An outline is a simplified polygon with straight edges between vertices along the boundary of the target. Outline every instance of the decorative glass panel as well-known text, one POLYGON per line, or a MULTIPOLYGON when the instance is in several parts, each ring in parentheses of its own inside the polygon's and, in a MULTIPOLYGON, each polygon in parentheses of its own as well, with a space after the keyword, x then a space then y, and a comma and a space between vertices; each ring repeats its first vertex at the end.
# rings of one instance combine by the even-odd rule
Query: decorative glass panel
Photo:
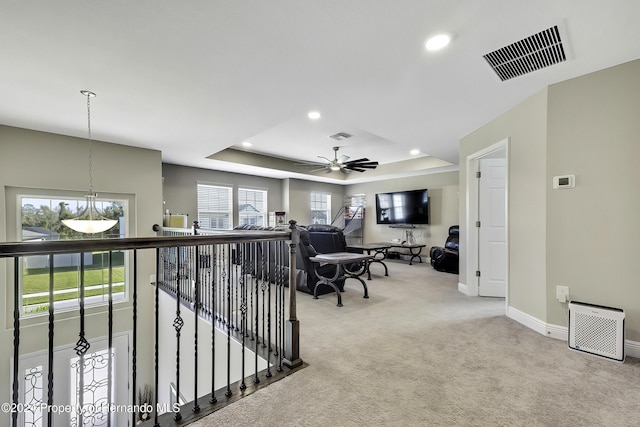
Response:
MULTIPOLYGON (((77 411, 70 415, 70 421, 71 427, 106 426, 108 417, 110 413, 108 409, 109 399, 108 379, 109 375, 109 350, 104 350, 79 357, 75 357, 70 360, 71 389, 70 400, 78 409, 82 408, 81 414, 77 411), (80 397, 82 392, 82 407, 80 397)), ((115 364, 115 349, 112 353, 112 368, 115 364)), ((112 374, 112 390, 115 389, 115 378, 112 374)), ((113 403, 113 393, 110 399, 113 403)))
POLYGON ((36 366, 26 370, 24 380, 24 427, 41 427, 43 422, 43 413, 42 409, 43 399, 43 366, 36 366))

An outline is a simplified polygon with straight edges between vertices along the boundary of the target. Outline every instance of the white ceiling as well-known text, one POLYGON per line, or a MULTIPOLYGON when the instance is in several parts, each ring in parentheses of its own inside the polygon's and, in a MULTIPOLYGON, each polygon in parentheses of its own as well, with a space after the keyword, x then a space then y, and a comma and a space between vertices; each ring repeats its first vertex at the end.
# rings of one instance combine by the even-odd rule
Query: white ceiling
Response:
POLYGON ((237 0, 135 0, 0 0, 0 124, 86 138, 86 101, 78 91, 88 89, 98 93, 91 103, 93 139, 160 150, 164 162, 198 167, 282 177, 290 176, 346 183, 457 168, 459 140, 545 86, 640 57, 640 1, 634 0, 237 0), (568 56, 567 61, 502 83, 481 56, 555 25, 559 25, 568 56), (226 156, 229 147, 239 149, 242 141, 252 141, 251 152, 313 162, 319 155, 332 158, 334 144, 342 147, 339 154, 380 161, 378 170, 351 174, 345 182, 341 173, 309 177, 292 168, 272 166, 282 163, 257 161, 246 167, 242 155, 226 156), (424 50, 424 40, 443 31, 454 37, 448 49, 433 53, 424 50), (355 137, 338 143, 327 136, 344 130, 355 137), (306 117, 308 110, 319 110, 323 118, 313 122, 306 117), (421 150, 417 160, 408 152, 415 148, 421 150), (235 160, 211 160, 210 156, 235 160))

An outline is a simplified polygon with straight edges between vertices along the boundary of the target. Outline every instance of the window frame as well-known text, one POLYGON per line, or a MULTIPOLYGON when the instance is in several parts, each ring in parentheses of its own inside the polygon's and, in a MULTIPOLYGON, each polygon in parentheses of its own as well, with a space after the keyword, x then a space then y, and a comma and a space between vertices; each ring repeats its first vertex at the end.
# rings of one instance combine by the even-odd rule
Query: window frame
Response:
POLYGON ((198 222, 201 227, 216 230, 229 230, 233 229, 233 217, 234 213, 233 194, 233 186, 225 184, 202 182, 196 182, 196 205, 198 222), (209 212, 215 214, 227 212, 222 210, 218 211, 208 210, 201 209, 200 201, 201 197, 200 191, 201 187, 223 188, 228 190, 229 200, 228 220, 229 224, 228 228, 214 227, 208 227, 204 225, 206 221, 202 221, 201 212, 209 212))
MULTIPOLYGON (((86 200, 85 192, 50 189, 40 189, 17 187, 5 187, 7 202, 15 204, 13 209, 7 205, 7 240, 22 241, 23 232, 22 223, 22 207, 23 199, 38 199, 78 201, 86 200)), ((133 232, 132 227, 134 223, 135 209, 134 195, 130 194, 102 193, 98 195, 98 201, 115 202, 122 203, 124 214, 119 225, 124 228, 124 234, 121 229, 120 237, 129 237, 133 232)), ((123 283, 124 287, 122 292, 116 292, 112 294, 114 304, 125 303, 129 301, 129 290, 133 275, 130 251, 125 251, 123 255, 124 264, 123 283)), ((41 311, 27 310, 29 306, 25 306, 23 298, 25 260, 22 256, 19 263, 20 315, 22 319, 41 318, 48 315, 48 310, 41 311)), ((79 306, 77 297, 54 302, 54 313, 75 312, 79 306)), ((106 307, 108 303, 106 290, 103 294, 85 297, 85 304, 86 308, 97 307, 106 307)), ((11 294, 11 298, 7 298, 7 302, 12 301, 14 291, 12 286, 7 291, 7 297, 11 294)), ((79 291, 80 278, 78 278, 76 290, 79 291)), ((89 235, 89 238, 95 238, 95 235, 89 235)))
POLYGON ((331 202, 332 194, 324 192, 312 191, 310 194, 310 204, 309 204, 311 216, 311 224, 324 224, 321 222, 317 222, 313 212, 325 212, 326 216, 326 224, 330 225, 332 220, 331 211, 331 202), (317 205, 315 210, 314 208, 314 204, 319 202, 326 205, 324 209, 317 209, 317 205), (318 196, 320 196, 320 201, 318 200, 318 196))
MULTIPOLYGON (((252 215, 246 215, 246 217, 255 217, 261 219, 261 224, 249 224, 252 225, 261 226, 265 227, 268 226, 268 190, 260 188, 250 187, 238 187, 237 192, 236 203, 235 203, 238 213, 238 221, 237 225, 240 226, 246 224, 242 222, 243 215, 242 217, 240 206, 241 204, 241 197, 240 195, 241 191, 257 193, 262 193, 263 197, 262 204, 262 210, 260 210, 254 205, 253 205, 257 212, 256 214, 252 215)), ((244 202, 248 201, 245 198, 244 202)))

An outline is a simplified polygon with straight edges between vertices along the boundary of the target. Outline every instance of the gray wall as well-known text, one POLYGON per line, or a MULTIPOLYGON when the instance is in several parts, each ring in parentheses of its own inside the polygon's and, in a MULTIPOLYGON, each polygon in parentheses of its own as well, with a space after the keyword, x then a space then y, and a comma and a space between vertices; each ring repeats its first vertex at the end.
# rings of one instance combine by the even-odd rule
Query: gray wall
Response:
MULTIPOLYGON (((282 210, 284 205, 282 194, 282 180, 234 173, 167 164, 162 164, 162 172, 164 180, 163 188, 164 206, 173 214, 185 214, 189 216, 188 226, 190 227, 197 218, 197 183, 227 185, 232 187, 235 195, 239 187, 247 186, 251 188, 268 190, 267 203, 268 211, 282 210)), ((238 224, 238 214, 235 210, 233 224, 238 224)))
MULTIPOLYGON (((87 140, 3 126, 0 126, 0 213, 0 241, 16 241, 16 228, 7 229, 7 220, 10 215, 15 218, 16 212, 7 212, 7 205, 15 203, 7 197, 15 197, 7 188, 22 187, 27 188, 86 192, 88 188, 88 145, 87 140)), ((94 186, 98 192, 133 195, 131 230, 134 236, 153 236, 151 225, 161 220, 161 152, 93 141, 93 164, 94 186)), ((0 261, 0 288, 4 298, 0 308, 0 318, 4 320, 4 327, 0 329, 0 342, 5 343, 0 350, 0 360, 3 367, 0 372, 0 402, 10 402, 9 361, 12 355, 12 300, 13 278, 9 261, 0 261)), ((22 321, 20 344, 21 354, 40 350, 47 339, 46 315, 22 321)), ((139 312, 153 313, 153 289, 148 283, 154 264, 152 251, 139 251, 139 312)), ((60 346, 75 344, 78 338, 78 319, 75 311, 56 314, 55 345, 60 346)), ((88 339, 107 335, 105 307, 87 309, 86 331, 88 339)), ((138 346, 138 384, 152 383, 152 346, 138 346)), ((131 302, 115 304, 114 328, 116 332, 131 330, 131 302)), ((153 315, 139 318, 139 328, 143 336, 153 331, 153 315)), ((9 414, 0 414, 0 424, 9 425, 9 414)))
POLYGON ((345 194, 345 187, 341 185, 324 183, 294 179, 286 179, 289 192, 284 197, 288 200, 289 208, 288 214, 290 219, 295 219, 299 225, 311 225, 310 198, 310 192, 317 192, 326 193, 331 195, 331 218, 335 217, 343 205, 345 194))
POLYGON ((467 261, 467 174, 467 157, 506 138, 510 138, 509 157, 510 155, 508 200, 509 216, 509 263, 508 270, 509 292, 509 304, 513 307, 543 321, 546 317, 546 154, 546 121, 547 91, 543 90, 463 139, 460 148, 460 176, 461 190, 459 210, 461 228, 460 283, 468 285, 476 277, 468 277, 466 269, 467 261))
POLYGON ((458 223, 458 171, 436 173, 398 179, 348 185, 346 189, 346 195, 364 194, 366 198, 365 223, 365 229, 364 242, 368 243, 372 242, 389 241, 393 239, 403 238, 403 229, 391 228, 387 225, 376 224, 375 205, 375 193, 422 189, 428 188, 430 224, 426 225, 417 225, 413 231, 416 242, 428 245, 421 254, 427 254, 430 246, 442 246, 446 240, 449 227, 458 223))
MULTIPOLYGON (((570 299, 626 309, 626 338, 640 341, 640 315, 637 302, 640 298, 640 289, 634 267, 637 242, 640 237, 640 226, 635 217, 640 210, 640 192, 636 189, 640 174, 636 164, 640 154, 640 122, 637 117, 640 105, 640 60, 553 85, 530 98, 463 139, 460 148, 460 178, 462 193, 467 194, 466 157, 505 138, 510 138, 509 213, 509 305, 550 325, 567 326, 565 307, 554 298, 556 285, 570 286, 570 299), (576 188, 572 190, 552 190, 552 177, 560 174, 576 174, 576 188)), ((461 225, 467 222, 466 199, 461 193, 459 210, 461 225)), ((465 284, 470 278, 461 271, 460 281, 465 284)), ((465 252, 462 248, 462 262, 466 264, 465 252)))
POLYGON ((640 60, 629 63, 554 85, 549 88, 547 175, 547 286, 548 322, 563 325, 565 314, 555 297, 556 285, 569 286, 571 299, 602 305, 623 308, 626 313, 626 329, 629 339, 640 341, 640 289, 637 270, 640 224, 638 217, 640 210, 640 170, 638 163, 640 156, 640 60), (576 174, 576 188, 571 190, 551 190, 553 175, 576 174))

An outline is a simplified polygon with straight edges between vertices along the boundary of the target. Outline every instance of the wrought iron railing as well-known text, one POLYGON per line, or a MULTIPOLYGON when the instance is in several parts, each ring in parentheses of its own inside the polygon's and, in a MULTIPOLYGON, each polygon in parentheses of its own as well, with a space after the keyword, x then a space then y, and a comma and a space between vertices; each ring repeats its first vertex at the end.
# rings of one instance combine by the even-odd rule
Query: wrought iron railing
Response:
MULTIPOLYGON (((263 231, 201 232, 197 235, 175 235, 143 238, 15 243, 0 243, 0 258, 14 259, 12 263, 6 262, 7 271, 13 272, 13 301, 13 363, 11 424, 17 427, 20 409, 25 409, 24 390, 20 390, 21 329, 20 268, 21 258, 33 255, 46 255, 50 257, 48 320, 48 343, 42 345, 48 356, 47 375, 42 384, 41 420, 38 425, 53 426, 55 414, 51 410, 64 401, 64 397, 54 395, 54 333, 58 324, 54 300, 54 254, 106 251, 110 255, 116 251, 132 252, 131 315, 131 344, 129 382, 130 393, 126 402, 115 402, 110 388, 106 395, 106 408, 123 407, 139 408, 142 403, 152 403, 149 423, 155 426, 187 423, 216 410, 246 393, 248 380, 253 389, 289 374, 302 365, 299 352, 299 324, 296 315, 295 280, 295 252, 299 236, 293 220, 289 229, 281 231, 263 231), (146 368, 139 365, 137 358, 139 339, 138 321, 141 316, 153 316, 154 329, 154 372, 144 372, 147 377, 154 377, 153 402, 143 402, 138 395, 137 376, 146 368), (158 408, 159 370, 162 362, 175 365, 173 380, 176 396, 181 396, 180 379, 187 377, 193 384, 193 400, 185 405, 176 407, 173 413, 161 414, 158 408), (155 282, 153 312, 141 312, 139 303, 138 252, 155 249, 155 282), (200 377, 198 370, 200 358, 205 352, 211 363, 210 393, 203 395, 198 394, 200 377), (193 316, 192 354, 180 354, 181 343, 185 344, 183 329, 187 316, 193 316), (232 342, 242 343, 240 360, 236 362, 241 368, 240 381, 231 381, 232 342), (199 344, 203 331, 199 330, 199 318, 206 319, 210 325, 211 348, 203 349, 199 344), (225 333, 226 360, 216 360, 216 329, 225 333), (175 312, 160 312, 161 290, 175 298, 175 312), (224 387, 216 387, 215 365, 226 362, 226 379, 224 387), (176 356, 161 354, 158 342, 175 339, 176 356), (246 352, 250 350, 255 354, 252 367, 248 366, 246 352), (174 329, 175 337, 166 337, 166 329, 174 329), (259 372, 259 361, 267 367, 259 372)), ((85 334, 84 262, 80 261, 80 293, 78 301, 79 337, 74 348, 82 372, 92 339, 85 334)), ((93 402, 84 402, 84 392, 79 392, 76 403, 80 408, 72 422, 78 425, 116 425, 110 413, 104 414, 104 424, 88 424, 84 418, 97 416, 82 408, 93 402)), ((108 334, 108 349, 112 347, 114 320, 112 265, 109 261, 108 302, 105 312, 108 334)), ((112 351, 105 355, 107 367, 107 388, 113 383, 112 351)), ((140 411, 135 409, 126 424, 136 425, 140 411)), ((79 390, 83 389, 83 375, 81 371, 79 390)))

